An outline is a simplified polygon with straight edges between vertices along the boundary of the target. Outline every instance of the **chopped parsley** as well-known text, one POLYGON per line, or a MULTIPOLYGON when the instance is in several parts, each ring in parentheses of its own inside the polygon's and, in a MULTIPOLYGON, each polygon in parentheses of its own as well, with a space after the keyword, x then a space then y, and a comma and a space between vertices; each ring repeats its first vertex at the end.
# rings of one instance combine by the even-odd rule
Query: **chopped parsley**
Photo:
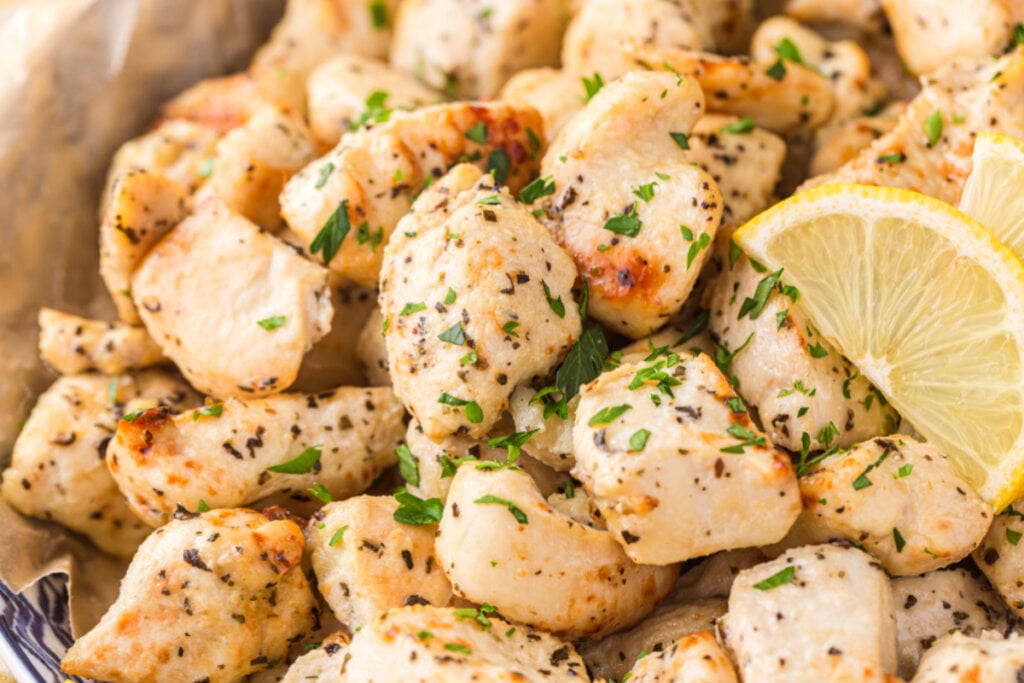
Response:
POLYGON ((519 326, 520 328, 520 323, 516 321, 508 321, 502 325, 502 330, 507 334, 513 337, 519 337, 519 335, 516 331, 519 326))
POLYGON ((898 529, 894 527, 892 531, 895 545, 898 554, 902 552, 906 544, 906 542, 902 535, 898 529))
POLYGON ((898 479, 903 478, 908 476, 912 473, 913 467, 913 463, 907 463, 902 465, 893 476, 894 479, 898 479))
POLYGON ((742 440, 740 443, 719 449, 722 452, 733 454, 743 454, 745 448, 749 446, 766 447, 767 444, 765 436, 759 436, 751 429, 740 424, 732 424, 726 431, 730 435, 742 440))
POLYGON ((867 476, 872 470, 876 469, 889 457, 890 453, 889 449, 884 449, 880 456, 873 464, 869 464, 861 474, 854 480, 853 485, 854 490, 860 490, 873 485, 873 483, 867 476))
POLYGON ((685 330, 683 334, 672 346, 679 346, 685 343, 707 329, 710 317, 710 311, 704 308, 696 317, 691 325, 685 330))
POLYGON ((488 138, 487 131, 485 124, 482 121, 477 123, 468 130, 466 131, 465 136, 466 138, 479 144, 485 144, 488 138))
POLYGON ((315 185, 315 189, 321 189, 326 183, 328 179, 335 169, 333 162, 328 162, 321 168, 321 172, 315 185))
POLYGON ((331 537, 328 542, 329 547, 334 547, 338 545, 342 539, 346 530, 349 528, 349 525, 344 525, 336 531, 331 537))
POLYGON ((395 491, 394 496, 399 505, 393 514, 393 519, 400 523, 413 526, 419 526, 433 524, 440 522, 443 514, 444 505, 439 498, 422 499, 409 492, 404 488, 400 488, 395 491))
POLYGON ((145 411, 145 409, 137 409, 123 415, 122 419, 130 423, 134 423, 145 411))
POLYGON ((386 102, 389 96, 387 92, 383 91, 373 91, 366 100, 366 108, 360 117, 350 122, 349 127, 349 131, 356 131, 368 123, 382 123, 388 121, 392 113, 391 109, 387 107, 386 102))
POLYGON ((925 120, 924 129, 926 134, 929 147, 934 147, 941 138, 943 130, 943 119, 941 110, 936 110, 925 120))
POLYGON ((813 358, 823 358, 828 356, 828 351, 822 346, 820 342, 815 342, 814 346, 809 346, 808 350, 810 354, 813 358))
POLYGON ((877 161, 880 163, 898 164, 906 160, 906 155, 902 152, 896 152, 879 156, 877 161))
POLYGON ((222 402, 216 404, 204 406, 194 411, 192 415, 193 421, 198 421, 200 417, 205 416, 218 417, 222 416, 223 406, 222 402))
POLYGON ((487 494, 473 501, 474 503, 481 504, 495 504, 505 506, 519 524, 528 524, 528 517, 523 511, 512 502, 505 499, 494 496, 490 494, 487 494))
POLYGON ((601 75, 595 72, 593 78, 581 77, 585 92, 585 102, 589 102, 605 85, 604 81, 601 75))
POLYGON ((481 423, 484 417, 482 409, 477 402, 464 400, 451 395, 445 392, 439 397, 438 402, 442 404, 458 407, 465 407, 465 414, 466 418, 470 423, 477 424, 481 423))
POLYGON ((604 229, 616 234, 632 237, 636 237, 643 225, 642 221, 636 217, 636 205, 630 205, 629 210, 624 214, 612 217, 607 220, 603 226, 604 229))
POLYGON ((329 503, 333 501, 333 497, 326 487, 321 482, 315 482, 313 486, 307 489, 307 491, 324 503, 329 503))
POLYGON ((320 460, 322 453, 321 446, 310 446, 302 451, 299 455, 292 459, 281 464, 266 468, 271 472, 289 474, 305 474, 316 468, 320 460))
POLYGON ((398 316, 402 317, 416 313, 424 310, 427 308, 425 303, 421 302, 415 302, 411 303, 407 303, 400 312, 398 316))
POLYGON ((655 196, 655 187, 659 184, 653 181, 652 182, 640 185, 631 192, 640 199, 646 202, 650 202, 655 196))
POLYGON ((753 297, 746 297, 741 306, 737 319, 741 319, 747 314, 751 320, 756 320, 762 312, 772 291, 776 287, 784 269, 780 269, 766 276, 758 283, 753 297))
POLYGON ((538 178, 531 182, 522 190, 518 196, 520 202, 529 204, 535 202, 540 198, 554 194, 555 190, 555 182, 551 176, 538 178))
POLYGON ((351 227, 348 214, 348 199, 342 201, 331 215, 309 246, 311 255, 321 253, 325 266, 329 264, 339 250, 345 238, 350 231, 351 227))
POLYGON ((503 149, 494 149, 488 156, 485 172, 493 175, 496 184, 500 185, 504 185, 511 167, 511 163, 507 154, 503 149))
POLYGON ((629 439, 629 445, 631 450, 639 452, 643 451, 651 434, 650 430, 644 429, 640 429, 632 434, 629 439))
POLYGON ((444 645, 444 649, 449 651, 458 652, 467 655, 471 655, 472 651, 467 647, 463 645, 455 643, 447 643, 444 645))
POLYGON ((271 331, 282 327, 286 322, 286 316, 282 315, 276 315, 278 316, 273 316, 257 321, 257 324, 263 329, 267 331, 271 331))
POLYGON ((624 404, 610 407, 602 409, 592 416, 588 422, 588 426, 595 426, 608 424, 632 408, 631 404, 624 404))
POLYGON ((446 306, 450 306, 456 302, 457 296, 456 292, 451 288, 449 288, 443 301, 446 306))
POLYGON ((1006 537, 1009 543, 1015 546, 1017 546, 1023 534, 1008 528, 1004 531, 1006 532, 1006 537))
POLYGON ((750 117, 745 117, 740 120, 723 125, 720 129, 720 132, 734 134, 746 134, 752 132, 755 128, 755 122, 750 117))
POLYGON ((499 448, 506 449, 508 453, 508 463, 514 462, 519 457, 522 446, 539 431, 539 428, 527 431, 514 433, 494 438, 488 440, 488 445, 492 448, 499 448))
POLYGON ((465 344, 466 338, 463 326, 461 322, 457 322, 437 336, 440 340, 455 345, 460 346, 465 344))
POLYGON ((729 367, 736 356, 748 346, 755 333, 751 333, 744 342, 744 343, 731 352, 726 346, 720 344, 716 347, 714 357, 716 365, 723 374, 727 374, 729 367))
POLYGON ((420 482, 420 476, 418 466, 418 461, 407 445, 403 443, 398 446, 396 450, 400 474, 407 483, 412 486, 418 486, 420 482))
POLYGON ((687 253, 687 270, 689 270, 698 254, 709 246, 711 239, 709 234, 705 232, 700 235, 690 246, 687 253))
POLYGON ((565 307, 561 297, 553 298, 551 295, 550 289, 546 281, 542 280, 541 283, 544 291, 545 297, 552 311, 560 318, 565 318, 565 307))
POLYGON ((754 588, 761 591, 766 591, 788 583, 795 577, 795 567, 788 566, 762 581, 754 584, 754 588))
POLYGON ((683 150, 690 150, 690 146, 687 134, 679 132, 670 132, 669 134, 672 139, 679 148, 683 150))
POLYGON ((600 374, 609 352, 608 345, 601 327, 592 327, 585 330, 571 349, 556 374, 555 385, 562 394, 565 401, 571 400, 578 393, 581 386, 590 382, 600 374))
POLYGON ((379 30, 386 30, 389 25, 388 9, 385 0, 370 0, 369 7, 371 18, 371 22, 374 29, 379 30))
POLYGON ((198 514, 199 513, 207 512, 211 509, 206 502, 202 498, 198 502, 196 510, 197 509, 198 514))
POLYGON ((491 622, 486 615, 495 613, 497 608, 485 602, 478 608, 460 608, 454 610, 454 615, 459 618, 466 619, 472 619, 485 629, 490 628, 491 622))
POLYGON ((725 400, 726 405, 730 408, 733 413, 741 414, 747 412, 744 406, 741 398, 737 397, 732 397, 725 400))

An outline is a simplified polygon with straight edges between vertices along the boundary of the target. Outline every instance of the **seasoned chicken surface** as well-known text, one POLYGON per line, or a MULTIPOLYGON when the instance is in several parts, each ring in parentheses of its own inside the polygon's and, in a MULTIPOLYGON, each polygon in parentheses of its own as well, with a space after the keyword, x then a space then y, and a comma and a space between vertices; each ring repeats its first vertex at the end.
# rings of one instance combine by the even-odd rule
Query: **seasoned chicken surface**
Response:
POLYGON ((590 680, 582 661, 571 644, 538 630, 513 622, 494 612, 480 612, 480 617, 461 616, 461 610, 424 606, 411 606, 382 613, 356 633, 349 648, 344 681, 348 683, 427 683, 438 681, 457 683, 540 681, 586 683, 590 680))
POLYGON ((577 275, 575 266, 532 215, 489 175, 481 177, 472 186, 466 183, 478 170, 463 178, 464 169, 457 169, 450 180, 423 194, 408 217, 400 223, 395 239, 387 246, 381 277, 381 309, 388 323, 386 338, 390 374, 396 393, 419 422, 427 436, 435 441, 457 432, 483 437, 501 417, 514 386, 532 377, 546 375, 572 345, 581 332, 579 312, 571 291, 577 275))
POLYGON ((23 514, 55 521, 88 537, 102 550, 121 557, 130 557, 151 529, 135 517, 104 463, 119 418, 136 410, 158 406, 164 410, 176 412, 198 404, 199 398, 180 378, 160 370, 148 370, 137 373, 110 377, 95 374, 62 376, 39 397, 14 446, 9 467, 4 472, 0 492, 5 500, 23 514))
POLYGON ((299 638, 318 621, 315 598, 300 566, 304 541, 300 527, 289 521, 271 521, 255 511, 227 508, 172 521, 154 532, 140 548, 123 579, 118 597, 97 626, 77 641, 61 661, 62 670, 69 674, 127 683, 156 683, 207 680, 211 683, 229 683, 272 665, 286 654, 289 640, 299 638))
POLYGON ((344 134, 366 123, 376 123, 391 110, 411 110, 443 101, 440 93, 424 85, 413 76, 384 62, 352 54, 342 54, 323 63, 311 73, 306 83, 309 122, 313 135, 322 146, 334 147, 344 134))
POLYGON ((201 502, 211 509, 245 505, 277 493, 289 493, 308 499, 307 490, 341 499, 363 492, 384 469, 395 463, 394 450, 402 438, 404 410, 390 389, 349 387, 316 395, 286 394, 244 401, 233 399, 174 417, 164 410, 149 410, 132 420, 122 419, 108 448, 107 464, 136 514, 153 527, 163 524, 180 508, 197 510, 201 502))
POLYGON ((819 683, 823 681, 881 681, 896 669, 896 624, 891 590, 884 570, 865 553, 854 548, 821 545, 805 547, 789 551, 777 559, 740 572, 729 598, 729 613, 719 621, 719 636, 743 681, 819 683))
POLYGON ((608 526, 634 561, 649 564, 668 564, 727 549, 771 543, 782 538, 800 512, 798 487, 788 456, 774 450, 766 436, 758 430, 732 388, 707 355, 668 355, 644 364, 627 364, 604 374, 582 389, 573 436, 577 463, 573 472, 583 483, 608 526))
POLYGON ((222 398, 263 396, 289 387, 294 381, 305 352, 330 330, 332 311, 325 269, 292 252, 288 247, 214 199, 202 203, 149 252, 132 277, 132 295, 147 328, 166 355, 174 361, 193 386, 206 393, 222 398))
POLYGON ((809 525, 822 527, 833 535, 859 544, 879 560, 890 574, 896 576, 918 575, 947 565, 966 557, 981 541, 992 522, 992 510, 958 473, 954 464, 934 445, 918 442, 908 436, 896 434, 885 438, 876 438, 857 445, 847 452, 825 459, 800 480, 800 489, 806 514, 810 516, 809 525))
POLYGON ((390 62, 397 67, 415 75, 427 85, 454 99, 492 98, 513 74, 522 69, 557 65, 562 36, 564 15, 563 0, 503 0, 499 3, 482 0, 403 0, 395 23, 395 38, 391 46, 390 62))
POLYGON ((731 663, 711 632, 701 631, 683 637, 660 651, 653 652, 638 660, 632 669, 629 680, 635 683, 671 683, 675 681, 699 681, 703 683, 737 683, 738 679, 731 663))
POLYGON ((988 683, 1015 683, 1020 680, 1021 672, 1024 668, 1024 638, 1017 636, 1004 639, 997 633, 984 633, 979 637, 972 637, 955 632, 942 638, 922 658, 921 665, 910 683, 972 683, 976 681, 988 683))
POLYGON ((107 208, 99 226, 99 272, 113 300, 120 319, 128 324, 140 324, 142 320, 137 310, 131 280, 133 273, 151 249, 187 215, 189 200, 187 189, 165 176, 145 170, 132 172, 116 177, 108 194, 107 208))
POLYGON ((377 284, 384 248, 401 217, 408 212, 417 193, 462 161, 473 161, 482 169, 493 170, 496 180, 517 192, 523 188, 536 170, 543 140, 543 122, 534 109, 497 102, 481 103, 460 102, 423 108, 413 112, 394 112, 388 120, 345 136, 331 152, 306 167, 287 183, 281 197, 282 213, 290 227, 307 243, 337 242, 337 250, 320 249, 320 255, 336 275, 369 286, 377 284))
POLYGON ((39 311, 38 324, 40 329, 39 348, 40 356, 49 367, 64 375, 71 375, 93 370, 109 375, 115 375, 166 362, 166 358, 144 327, 93 320, 48 308, 44 308, 39 311))
POLYGON ((569 471, 575 464, 572 439, 575 412, 580 398, 575 397, 567 402, 565 420, 555 412, 545 417, 545 404, 536 398, 538 392, 528 385, 520 385, 511 395, 509 408, 517 432, 527 432, 537 430, 524 446, 526 452, 558 471, 569 471))
POLYGON ((448 605, 452 596, 451 585, 435 559, 434 538, 437 527, 433 525, 413 526, 399 523, 392 517, 399 505, 394 498, 364 495, 330 503, 314 515, 306 529, 307 548, 319 588, 337 618, 352 630, 362 627, 380 612, 410 604, 448 605))
POLYGON ((347 661, 347 649, 351 639, 345 631, 337 631, 327 638, 316 648, 297 658, 289 668, 285 676, 281 679, 281 683, 336 683, 347 680, 344 675, 345 668, 347 661))
POLYGON ((576 76, 564 70, 546 67, 520 71, 506 82, 498 96, 500 100, 509 102, 517 106, 528 106, 536 109, 543 119, 547 142, 551 143, 568 122, 587 102, 587 94, 583 77, 576 76))
POLYGON ((1024 49, 1019 47, 999 59, 959 59, 945 62, 943 67, 922 79, 922 91, 909 104, 893 128, 836 171, 810 179, 803 188, 834 182, 852 182, 910 189, 953 204, 957 203, 972 165, 971 156, 976 134, 984 129, 1024 138, 1024 49), (937 111, 943 120, 933 145, 926 130, 926 121, 937 111))
POLYGON ((710 312, 708 327, 723 351, 723 370, 736 380, 740 395, 757 413, 772 442, 795 451, 823 449, 836 444, 846 447, 858 441, 896 431, 896 413, 864 377, 823 338, 812 329, 807 318, 795 304, 799 299, 799 291, 785 286, 783 273, 770 273, 744 255, 729 240, 722 238, 715 252, 722 271, 709 283, 704 295, 704 304, 710 312))
POLYGON ((957 631, 967 636, 979 636, 986 629, 1007 635, 1017 627, 1016 620, 990 586, 961 567, 926 573, 917 577, 905 577, 894 579, 891 584, 896 612, 898 642, 899 674, 908 680, 913 677, 922 656, 944 635, 957 631))
POLYGON ((267 230, 276 231, 282 226, 278 196, 287 178, 300 170, 316 156, 315 144, 304 122, 292 110, 267 106, 258 110, 242 125, 227 133, 217 144, 209 178, 197 194, 197 201, 214 196, 232 210, 267 230))
POLYGON ((291 108, 302 112, 303 106, 301 82, 291 82, 289 70, 254 67, 245 72, 200 81, 161 106, 161 124, 173 121, 186 121, 202 125, 222 135, 243 124, 258 111, 266 106, 291 108))
POLYGON ((1019 542, 1024 531, 1024 499, 1018 499, 998 513, 981 543, 973 553, 973 559, 999 594, 1014 613, 1020 617, 1024 617, 1024 582, 1021 578, 1024 574, 1024 546, 1020 546, 1019 542))
POLYGON ((589 314, 616 331, 637 339, 659 328, 679 310, 692 289, 722 217, 723 199, 718 187, 706 172, 692 166, 685 150, 689 148, 688 135, 703 112, 703 96, 695 82, 665 73, 634 72, 604 87, 581 112, 571 119, 544 156, 540 175, 554 181, 554 193, 542 203, 545 213, 540 217, 559 243, 570 253, 589 284, 589 314))
POLYGON ((628 558, 611 533, 579 523, 550 507, 528 474, 506 468, 480 470, 469 464, 460 466, 451 484, 436 542, 437 555, 456 595, 479 604, 486 602, 511 619, 566 637, 597 636, 631 626, 641 620, 671 588, 677 574, 676 566, 657 567, 636 565, 628 558))
POLYGON ((876 140, 894 128, 906 106, 903 102, 897 102, 888 106, 875 115, 855 116, 844 121, 828 125, 815 132, 814 151, 810 160, 809 175, 816 176, 833 172, 851 160, 876 140))

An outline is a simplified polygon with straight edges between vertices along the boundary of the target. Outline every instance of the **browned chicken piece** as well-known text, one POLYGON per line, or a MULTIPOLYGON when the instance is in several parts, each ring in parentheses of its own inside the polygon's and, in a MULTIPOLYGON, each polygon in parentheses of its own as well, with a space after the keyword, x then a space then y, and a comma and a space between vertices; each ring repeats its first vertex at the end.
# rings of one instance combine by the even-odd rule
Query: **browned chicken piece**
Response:
POLYGON ((344 674, 348 658, 347 648, 351 640, 350 636, 343 630, 339 630, 328 637, 317 647, 297 658, 289 668, 281 683, 336 683, 346 680, 344 674))
POLYGON ((411 112, 394 112, 387 122, 372 125, 343 137, 338 146, 294 176, 286 185, 281 197, 282 213, 291 228, 309 245, 328 239, 338 242, 337 254, 324 249, 319 254, 336 276, 368 286, 376 286, 385 247, 399 220, 408 212, 416 195, 460 162, 471 161, 483 169, 493 170, 497 181, 518 193, 536 173, 543 144, 543 121, 534 109, 497 102, 479 103, 462 102, 428 107, 411 112))
POLYGON ((201 125, 222 135, 246 123, 257 111, 266 106, 290 108, 300 112, 304 111, 304 94, 301 81, 293 83, 291 78, 281 78, 288 73, 271 68, 254 67, 247 71, 230 75, 202 80, 165 103, 160 110, 160 124, 172 121, 186 121, 201 125))
POLYGON ((973 683, 977 681, 987 683, 1017 683, 1024 668, 1024 638, 1016 635, 1004 639, 1001 634, 988 632, 974 638, 954 631, 940 639, 923 657, 919 668, 910 683, 973 683))
POLYGON ((88 319, 48 308, 42 308, 39 313, 38 322, 40 330, 39 347, 40 356, 48 366, 64 376, 95 370, 107 375, 115 375, 167 362, 166 358, 144 327, 88 319))
POLYGON ((1024 546, 1020 542, 1024 529, 1024 498, 1019 498, 997 514, 983 540, 973 554, 973 559, 992 585, 1017 616, 1024 617, 1024 582, 1021 577, 1024 576, 1024 546))
POLYGON ((284 390, 294 382, 305 353, 330 330, 332 310, 326 269, 294 253, 289 247, 215 200, 206 200, 150 250, 132 276, 133 299, 148 330, 163 352, 176 363, 191 384, 201 391, 220 398, 261 396, 284 390))
POLYGON ((75 642, 61 662, 63 672, 118 683, 175 683, 204 680, 213 683, 230 683, 269 666, 287 653, 289 642, 312 629, 318 619, 316 601, 300 565, 304 543, 301 529, 293 521, 271 521, 253 510, 229 509, 184 516, 155 531, 139 549, 122 581, 119 596, 96 627, 75 642))
POLYGON ((61 377, 39 397, 14 446, 9 467, 3 472, 2 496, 11 506, 26 515, 54 521, 88 537, 102 550, 121 557, 130 557, 151 529, 134 515, 107 469, 108 446, 120 418, 137 410, 157 406, 169 411, 178 411, 199 404, 200 398, 177 376, 158 370, 111 377, 93 374, 61 377))
POLYGON ((659 651, 652 652, 639 659, 630 671, 629 680, 635 683, 672 683, 676 681, 699 681, 703 683, 737 683, 738 679, 735 671, 727 656, 711 632, 706 630, 684 636, 659 651))
POLYGON ((348 387, 316 395, 286 394, 244 401, 232 399, 172 418, 166 410, 149 410, 131 420, 122 419, 108 448, 107 465, 136 514, 153 527, 166 523, 179 509, 196 510, 202 504, 213 509, 246 505, 278 493, 302 494, 309 490, 338 500, 363 492, 383 470, 395 463, 394 451, 402 439, 404 410, 390 389, 348 387))

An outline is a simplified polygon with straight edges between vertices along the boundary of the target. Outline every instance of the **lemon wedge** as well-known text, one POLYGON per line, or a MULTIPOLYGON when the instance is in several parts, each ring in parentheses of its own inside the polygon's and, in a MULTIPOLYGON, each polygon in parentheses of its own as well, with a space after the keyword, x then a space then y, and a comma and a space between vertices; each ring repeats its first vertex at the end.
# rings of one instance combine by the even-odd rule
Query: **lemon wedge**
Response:
POLYGON ((866 376, 919 432, 948 453, 983 497, 999 510, 1024 491, 1024 267, 1006 246, 972 219, 947 204, 914 192, 893 188, 840 184, 819 187, 796 195, 761 214, 741 228, 733 238, 744 251, 773 270, 784 268, 783 280, 801 290, 800 304, 818 330, 866 376))
POLYGON ((967 180, 960 204, 960 210, 988 229, 1020 258, 1024 258, 1024 195, 1021 191, 1024 186, 1024 141, 998 133, 984 132, 977 136, 973 153, 973 169, 967 180))

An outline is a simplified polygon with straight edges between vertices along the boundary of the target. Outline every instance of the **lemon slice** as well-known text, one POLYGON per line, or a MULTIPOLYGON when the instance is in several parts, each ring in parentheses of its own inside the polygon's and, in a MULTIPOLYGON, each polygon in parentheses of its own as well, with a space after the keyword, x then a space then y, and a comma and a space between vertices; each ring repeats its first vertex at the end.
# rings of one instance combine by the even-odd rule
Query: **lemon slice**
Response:
POLYGON ((1011 252, 979 224, 947 204, 908 190, 842 184, 822 186, 796 195, 752 219, 733 238, 749 255, 774 269, 784 268, 784 280, 801 291, 800 303, 818 330, 866 376, 919 432, 954 458, 964 475, 997 510, 1021 494, 1024 482, 1024 266, 1011 252))
POLYGON ((973 155, 973 169, 967 180, 960 204, 960 210, 983 225, 1005 244, 1020 258, 1024 258, 1024 195, 1021 191, 1024 186, 1024 141, 997 133, 985 132, 977 135, 973 155))

